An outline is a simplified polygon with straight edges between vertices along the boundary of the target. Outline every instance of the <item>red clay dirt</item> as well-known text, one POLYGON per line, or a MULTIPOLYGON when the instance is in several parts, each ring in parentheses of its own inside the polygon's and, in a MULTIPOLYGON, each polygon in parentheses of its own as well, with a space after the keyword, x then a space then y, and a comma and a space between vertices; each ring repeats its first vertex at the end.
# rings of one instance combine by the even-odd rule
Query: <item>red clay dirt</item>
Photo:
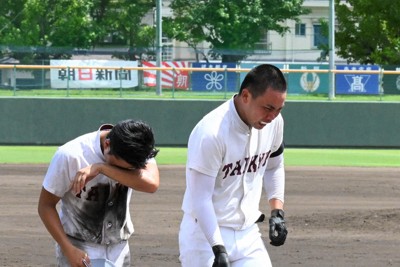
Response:
MULTIPOLYGON (((285 211, 289 233, 285 246, 273 247, 268 243, 268 223, 261 224, 263 235, 274 267, 298 266, 313 267, 327 267, 354 266, 365 267, 400 266, 400 168, 287 167, 285 211)), ((54 243, 41 222, 37 214, 37 202, 47 165, 25 165, 3 164, 0 167, 0 266, 55 266, 54 243)), ((184 166, 160 166, 161 186, 155 194, 135 192, 131 204, 131 208, 135 231, 130 240, 133 266, 139 267, 180 266, 178 256, 179 252, 177 238, 182 214, 180 208, 185 187, 184 166)), ((268 213, 266 201, 261 201, 261 210, 268 213)))

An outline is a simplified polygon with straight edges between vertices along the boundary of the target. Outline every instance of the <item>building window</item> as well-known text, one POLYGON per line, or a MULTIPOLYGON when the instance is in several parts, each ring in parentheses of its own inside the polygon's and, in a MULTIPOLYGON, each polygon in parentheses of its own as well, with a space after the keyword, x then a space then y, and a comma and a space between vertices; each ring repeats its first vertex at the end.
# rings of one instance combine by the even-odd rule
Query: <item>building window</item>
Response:
POLYGON ((172 41, 168 38, 166 37, 162 37, 162 61, 172 61, 174 56, 173 55, 173 45, 172 41))
POLYGON ((318 24, 314 25, 313 24, 314 34, 313 46, 316 47, 320 47, 322 45, 328 45, 328 39, 327 37, 322 35, 321 29, 321 25, 316 25, 318 24))
POLYGON ((295 26, 295 35, 298 36, 305 36, 306 34, 306 25, 303 23, 296 23, 295 26))

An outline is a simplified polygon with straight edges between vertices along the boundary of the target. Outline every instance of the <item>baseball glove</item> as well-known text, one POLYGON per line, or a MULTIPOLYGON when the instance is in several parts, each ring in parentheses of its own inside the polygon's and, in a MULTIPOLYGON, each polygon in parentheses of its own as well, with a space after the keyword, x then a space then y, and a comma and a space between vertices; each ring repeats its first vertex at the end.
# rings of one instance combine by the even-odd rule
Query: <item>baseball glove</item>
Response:
POLYGON ((288 232, 285 224, 284 215, 284 211, 280 209, 276 209, 271 211, 271 216, 269 220, 269 236, 271 241, 270 244, 274 246, 279 246, 283 245, 286 239, 287 235, 288 232))
POLYGON ((230 263, 228 257, 225 247, 221 245, 216 245, 212 247, 213 252, 215 256, 214 262, 212 266, 213 267, 230 267, 230 263))

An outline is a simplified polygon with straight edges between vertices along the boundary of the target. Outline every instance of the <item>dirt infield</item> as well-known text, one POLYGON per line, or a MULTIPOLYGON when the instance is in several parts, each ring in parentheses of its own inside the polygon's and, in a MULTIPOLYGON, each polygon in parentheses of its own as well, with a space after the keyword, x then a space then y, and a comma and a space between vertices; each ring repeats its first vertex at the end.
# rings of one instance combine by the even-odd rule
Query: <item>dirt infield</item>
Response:
MULTIPOLYGON (((400 168, 344 168, 288 167, 286 185, 286 211, 289 233, 286 244, 281 247, 271 247, 265 239, 274 267, 296 266, 314 267, 336 266, 358 266, 363 267, 400 266, 400 168)), ((0 165, 0 266, 54 266, 54 244, 37 215, 37 201, 46 165, 0 165)), ((136 233, 129 239, 135 267, 167 267, 179 266, 177 236, 181 216, 180 205, 184 190, 184 170, 182 166, 161 166, 161 187, 155 194, 134 193, 131 208, 136 233)), ((261 225, 265 238, 267 235, 267 223, 261 225)), ((262 210, 267 211, 264 204, 262 210)))

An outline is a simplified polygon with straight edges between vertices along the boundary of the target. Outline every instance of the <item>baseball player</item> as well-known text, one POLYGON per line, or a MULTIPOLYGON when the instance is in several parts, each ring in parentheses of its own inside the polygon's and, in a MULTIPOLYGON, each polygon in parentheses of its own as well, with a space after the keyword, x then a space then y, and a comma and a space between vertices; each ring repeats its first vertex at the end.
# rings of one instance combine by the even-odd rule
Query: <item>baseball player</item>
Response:
POLYGON ((188 143, 188 154, 186 170, 186 187, 182 207, 184 213, 179 232, 180 261, 183 267, 245 267, 263 267, 272 266, 257 223, 263 221, 265 216, 258 210, 263 187, 267 195, 271 212, 269 220, 270 228, 269 236, 272 245, 279 246, 284 244, 287 234, 283 209, 285 180, 283 150, 283 121, 281 113, 286 97, 286 81, 280 70, 273 65, 263 64, 254 68, 246 75, 238 94, 209 113, 193 128, 188 143))
POLYGON ((128 239, 134 231, 129 210, 129 204, 133 189, 145 192, 155 192, 159 185, 159 171, 154 158, 158 152, 154 145, 154 137, 151 128, 142 121, 126 120, 114 125, 104 124, 96 131, 80 136, 58 148, 51 162, 44 179, 38 206, 38 212, 45 226, 56 242, 56 250, 57 266, 90 266, 90 259, 103 259, 116 266, 130 266, 130 256, 128 239), (61 202, 59 215, 55 206, 61 202))

